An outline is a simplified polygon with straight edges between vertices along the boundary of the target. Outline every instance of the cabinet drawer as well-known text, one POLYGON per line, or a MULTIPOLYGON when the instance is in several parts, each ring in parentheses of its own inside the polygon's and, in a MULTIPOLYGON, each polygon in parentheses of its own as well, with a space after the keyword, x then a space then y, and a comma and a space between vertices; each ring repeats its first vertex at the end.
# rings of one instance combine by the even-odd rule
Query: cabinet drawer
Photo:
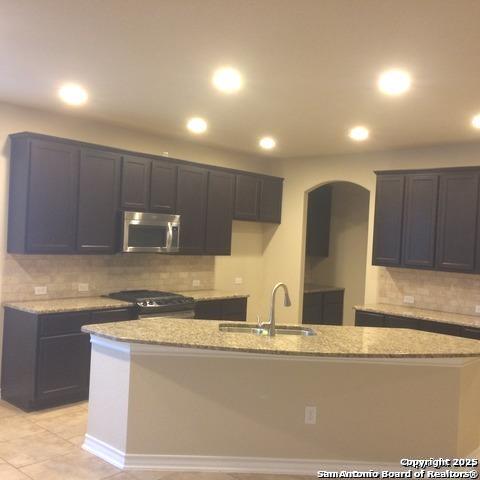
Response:
POLYGON ((96 311, 92 312, 90 321, 87 323, 104 323, 122 321, 133 320, 136 316, 132 309, 115 309, 113 310, 108 310, 96 311))
POLYGON ((342 291, 330 291, 332 292, 327 292, 323 293, 323 300, 325 304, 338 304, 343 303, 344 292, 342 291))
POLYGON ((476 339, 480 340, 480 328, 470 327, 462 327, 461 332, 462 336, 466 338, 476 339))
POLYGON ((80 333, 82 326, 90 321, 91 312, 70 312, 68 313, 63 313, 40 316, 40 336, 42 337, 60 335, 75 333, 80 333))

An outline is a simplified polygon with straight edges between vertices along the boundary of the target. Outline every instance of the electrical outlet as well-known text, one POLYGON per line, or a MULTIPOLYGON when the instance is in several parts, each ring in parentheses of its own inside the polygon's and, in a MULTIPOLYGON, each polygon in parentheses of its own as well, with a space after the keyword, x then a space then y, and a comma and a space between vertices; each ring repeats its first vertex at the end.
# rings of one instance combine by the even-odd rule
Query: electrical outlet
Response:
POLYGON ((476 305, 475 308, 475 313, 480 314, 480 305, 476 305))
POLYGON ((201 283, 200 280, 196 279, 195 278, 192 282, 192 286, 195 287, 199 287, 201 283))
POLYGON ((316 424, 316 418, 317 410, 316 406, 306 406, 305 409, 305 424, 316 424))
POLYGON ((47 286, 36 286, 35 285, 34 290, 35 295, 46 295, 47 293, 47 286))
POLYGON ((81 292, 88 292, 89 290, 89 284, 87 283, 79 283, 78 286, 78 291, 81 292))
POLYGON ((241 277, 235 277, 234 282, 234 283, 240 285, 238 284, 243 284, 243 278, 241 277))
POLYGON ((414 304, 414 296, 406 295, 405 295, 403 299, 403 302, 406 304, 414 304))

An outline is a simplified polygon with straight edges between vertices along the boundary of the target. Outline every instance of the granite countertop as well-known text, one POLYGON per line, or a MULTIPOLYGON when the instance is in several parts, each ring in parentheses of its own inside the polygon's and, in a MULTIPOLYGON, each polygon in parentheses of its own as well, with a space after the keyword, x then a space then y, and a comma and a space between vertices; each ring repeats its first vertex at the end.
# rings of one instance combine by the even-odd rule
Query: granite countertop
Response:
POLYGON ((219 321, 207 320, 195 321, 160 317, 137 320, 84 326, 81 331, 120 342, 136 343, 228 351, 320 357, 387 358, 440 358, 463 357, 480 357, 480 341, 405 329, 368 328, 345 326, 309 326, 317 332, 316 336, 307 337, 280 335, 275 337, 261 336, 242 333, 223 333, 218 330, 219 321))
POLYGON ((57 313, 75 311, 100 310, 119 308, 126 308, 135 304, 105 297, 79 297, 77 298, 69 298, 57 299, 39 300, 12 302, 5 302, 3 306, 34 314, 38 314, 57 313))
POLYGON ((324 286, 311 283, 306 283, 304 286, 304 293, 320 293, 336 291, 344 291, 344 288, 331 286, 324 286))
POLYGON ((354 307, 354 309, 368 312, 399 316, 415 319, 427 320, 444 323, 455 324, 464 326, 480 328, 480 316, 467 315, 454 313, 437 311, 405 306, 401 305, 375 304, 358 305, 354 307))
POLYGON ((209 290, 201 290, 181 291, 174 292, 176 293, 191 297, 192 297, 197 301, 220 300, 222 299, 245 298, 249 297, 249 294, 245 294, 233 292, 229 292, 220 290, 211 289, 209 290))

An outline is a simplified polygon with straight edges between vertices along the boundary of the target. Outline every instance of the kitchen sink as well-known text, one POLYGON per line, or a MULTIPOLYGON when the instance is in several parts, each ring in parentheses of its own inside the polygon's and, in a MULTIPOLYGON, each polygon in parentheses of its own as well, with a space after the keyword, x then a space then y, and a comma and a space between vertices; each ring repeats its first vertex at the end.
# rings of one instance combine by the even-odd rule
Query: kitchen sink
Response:
MULTIPOLYGON (((241 324, 223 323, 219 325, 219 331, 227 333, 246 333, 256 335, 261 335, 268 336, 269 334, 268 329, 260 327, 255 324, 241 324)), ((276 335, 286 335, 309 336, 317 335, 313 329, 299 326, 276 326, 275 331, 276 335)))

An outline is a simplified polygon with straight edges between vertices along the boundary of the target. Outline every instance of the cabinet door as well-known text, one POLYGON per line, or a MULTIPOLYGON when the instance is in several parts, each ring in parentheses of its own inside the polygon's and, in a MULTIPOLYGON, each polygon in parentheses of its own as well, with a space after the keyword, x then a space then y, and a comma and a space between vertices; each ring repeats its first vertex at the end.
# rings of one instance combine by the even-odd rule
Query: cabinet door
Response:
POLYGON ((474 270, 475 264, 476 229, 478 202, 478 174, 471 172, 464 173, 448 173, 440 175, 438 225, 437 234, 436 265, 438 269, 465 272, 470 272, 474 270))
POLYGON ((251 175, 237 174, 236 179, 235 204, 234 209, 234 218, 240 220, 258 220, 259 216, 259 211, 260 189, 261 185, 259 177, 251 175))
POLYGON ((403 210, 404 190, 405 177, 402 175, 381 175, 377 176, 376 193, 375 216, 374 224, 373 264, 378 265, 391 266, 400 265, 403 210))
POLYGON ((402 264, 408 266, 417 267, 434 268, 436 224, 437 212, 438 186, 438 175, 434 174, 413 174, 406 177, 405 194, 405 207, 404 224, 402 264))
POLYGON ((83 150, 81 155, 80 164, 77 248, 80 253, 114 253, 116 245, 116 232, 120 174, 120 155, 108 152, 89 150, 83 150))
POLYGON ((210 300, 212 301, 199 301, 195 303, 195 319, 203 319, 220 320, 222 315, 222 306, 220 301, 210 300))
POLYGON ((302 323, 307 324, 323 324, 323 293, 305 293, 304 295, 303 306, 302 323))
POLYGON ((306 243, 306 255, 311 256, 328 257, 329 253, 330 226, 331 214, 332 192, 331 186, 324 186, 314 190, 308 194, 307 224, 306 243))
POLYGON ((69 335, 41 338, 39 342, 39 351, 37 371, 37 399, 42 400, 49 400, 86 397, 88 392, 90 360, 90 335, 79 333, 69 335))
POLYGON ((77 209, 79 148, 59 143, 40 140, 32 140, 30 152, 30 171, 28 205, 27 234, 27 252, 32 253, 74 253, 76 245, 76 229, 77 209))
POLYGON ((384 315, 376 313, 367 312, 361 311, 356 311, 355 320, 355 326, 368 327, 385 327, 385 322, 384 315))
POLYGON ((124 156, 122 166, 121 207, 126 210, 139 211, 146 211, 149 206, 149 196, 151 168, 151 160, 147 158, 130 156, 124 156))
POLYGON ((261 181, 260 195, 259 212, 259 220, 261 221, 275 223, 281 223, 282 196, 283 188, 283 183, 282 179, 276 178, 262 178, 261 181))
POLYGON ((208 170, 199 167, 189 166, 180 166, 178 170, 177 193, 177 213, 181 215, 180 242, 180 252, 190 254, 203 254, 205 243, 206 212, 207 202, 207 190, 208 170))
POLYGON ((247 314, 247 298, 235 298, 231 299, 227 299, 221 300, 221 320, 245 321, 247 314))
POLYGON ((153 160, 151 170, 150 201, 150 210, 153 212, 172 214, 175 212, 176 189, 177 175, 177 166, 170 162, 159 160, 153 160))
POLYGON ((229 173, 217 171, 210 171, 208 179, 208 193, 207 206, 206 229, 205 252, 210 255, 230 255, 231 251, 232 220, 233 214, 234 188, 234 175, 229 173))
POLYGON ((325 292, 323 295, 323 308, 322 323, 330 325, 343 325, 343 303, 344 291, 342 290, 337 291, 325 292))

